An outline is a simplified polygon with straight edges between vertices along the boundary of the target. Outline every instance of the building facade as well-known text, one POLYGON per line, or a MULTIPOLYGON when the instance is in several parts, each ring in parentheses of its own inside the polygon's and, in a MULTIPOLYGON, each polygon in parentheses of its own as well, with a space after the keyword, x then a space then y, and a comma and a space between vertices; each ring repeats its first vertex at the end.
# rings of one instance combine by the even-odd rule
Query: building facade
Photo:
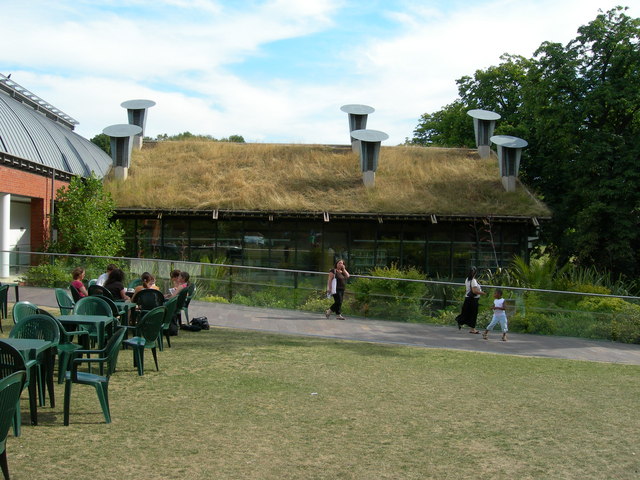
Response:
POLYGON ((414 267, 432 277, 459 279, 466 275, 470 265, 492 269, 507 266, 515 254, 527 258, 531 239, 536 235, 537 228, 529 217, 498 217, 395 215, 331 214, 328 218, 320 214, 267 214, 260 212, 171 211, 136 209, 119 209, 116 216, 126 231, 126 256, 201 262, 221 263, 312 271, 327 271, 338 258, 345 259, 352 273, 368 273, 372 268, 388 266, 414 267))

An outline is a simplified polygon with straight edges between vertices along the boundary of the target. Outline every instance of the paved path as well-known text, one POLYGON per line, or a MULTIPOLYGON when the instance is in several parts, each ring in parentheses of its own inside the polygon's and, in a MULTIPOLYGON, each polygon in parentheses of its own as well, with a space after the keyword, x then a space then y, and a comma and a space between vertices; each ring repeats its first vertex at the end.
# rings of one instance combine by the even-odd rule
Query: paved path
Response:
MULTIPOLYGON (((575 338, 509 333, 509 342, 502 342, 500 333, 496 329, 486 342, 480 335, 469 334, 467 329, 459 330, 455 327, 417 324, 356 318, 349 318, 345 321, 338 321, 333 317, 327 321, 324 315, 305 312, 193 301, 189 307, 190 317, 206 316, 212 326, 278 333, 412 346, 517 355, 640 365, 640 345, 631 345, 605 341, 597 341, 575 338)), ((30 287, 20 287, 20 298, 42 306, 57 306, 53 290, 30 287)))

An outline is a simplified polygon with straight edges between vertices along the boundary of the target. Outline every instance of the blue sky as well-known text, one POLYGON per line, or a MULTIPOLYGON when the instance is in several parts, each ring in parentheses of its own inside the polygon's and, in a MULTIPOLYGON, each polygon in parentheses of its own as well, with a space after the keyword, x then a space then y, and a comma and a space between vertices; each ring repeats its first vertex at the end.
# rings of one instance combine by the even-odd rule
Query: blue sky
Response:
MULTIPOLYGON (((81 122, 75 130, 89 139, 107 126, 128 121, 120 103, 132 99, 151 99, 157 103, 149 112, 145 134, 153 137, 162 133, 174 134, 186 131, 222 138, 236 133, 253 142, 312 143, 349 143, 347 118, 339 106, 360 102, 376 109, 369 117, 368 127, 389 133, 388 146, 401 143, 411 135, 421 114, 437 110, 457 98, 456 79, 497 63, 503 52, 528 56, 544 41, 565 43, 575 37, 577 28, 621 2, 598 0, 448 0, 369 0, 273 0, 269 1, 181 0, 1 0, 3 47, 0 51, 0 72, 81 122)), ((626 0, 629 16, 640 17, 640 0, 626 0)))

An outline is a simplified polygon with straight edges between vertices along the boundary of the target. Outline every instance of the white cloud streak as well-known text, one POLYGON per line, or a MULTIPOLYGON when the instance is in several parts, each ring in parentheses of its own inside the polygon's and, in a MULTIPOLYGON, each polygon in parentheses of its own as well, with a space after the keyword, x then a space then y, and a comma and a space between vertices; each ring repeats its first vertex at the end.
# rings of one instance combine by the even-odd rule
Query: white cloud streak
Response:
MULTIPOLYGON (((157 101, 148 116, 146 135, 188 131, 222 137, 238 133, 248 140, 302 143, 348 143, 347 118, 338 108, 345 103, 365 103, 376 108, 367 126, 389 133, 389 144, 398 144, 411 135, 421 113, 437 110, 457 97, 455 79, 499 62, 499 56, 505 52, 529 56, 545 40, 565 43, 575 37, 577 28, 595 18, 599 8, 606 10, 619 3, 599 0, 542 0, 538 1, 492 0, 471 3, 463 8, 443 2, 391 1, 380 15, 393 23, 387 33, 351 38, 350 44, 330 50, 341 52, 338 56, 309 55, 308 61, 322 62, 322 72, 332 65, 333 75, 308 75, 302 80, 275 62, 267 73, 256 75, 234 73, 238 65, 251 65, 255 59, 269 64, 267 46, 318 37, 318 49, 331 44, 333 34, 348 35, 351 25, 343 23, 344 9, 357 8, 359 2, 278 0, 245 2, 169 0, 159 1, 32 1, 10 0, 3 2, 4 47, 0 52, 0 69, 14 71, 11 78, 80 121, 77 133, 90 138, 108 125, 127 122, 121 101, 142 97, 157 101)), ((640 15, 640 0, 628 1, 631 17, 640 15)))

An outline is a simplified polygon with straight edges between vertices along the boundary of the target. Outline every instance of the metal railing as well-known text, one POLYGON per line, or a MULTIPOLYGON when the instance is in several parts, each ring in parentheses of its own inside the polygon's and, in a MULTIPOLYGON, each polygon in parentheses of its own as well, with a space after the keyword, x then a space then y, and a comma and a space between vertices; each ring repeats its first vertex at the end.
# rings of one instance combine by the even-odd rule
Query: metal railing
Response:
MULTIPOLYGON (((43 286, 67 286, 71 278, 70 272, 77 266, 83 266, 87 271, 85 280, 99 277, 108 263, 114 263, 124 270, 128 282, 146 271, 156 276, 156 283, 166 291, 170 285, 170 272, 174 269, 187 271, 197 288, 197 300, 227 302, 249 305, 323 312, 332 301, 326 297, 327 272, 283 269, 244 265, 205 263, 148 258, 106 257, 35 252, 20 252, 22 256, 30 255, 32 266, 11 266, 18 271, 16 276, 31 284, 43 286)), ((525 288, 505 285, 484 285, 483 289, 491 293, 497 288, 503 289, 511 331, 606 339, 631 343, 640 343, 640 297, 625 295, 525 288)), ((347 315, 401 321, 455 325, 454 318, 459 312, 465 291, 463 283, 443 280, 414 279, 352 275, 348 283, 343 312, 347 315)), ((492 311, 491 294, 481 298, 478 326, 483 327, 490 322, 492 311)))

